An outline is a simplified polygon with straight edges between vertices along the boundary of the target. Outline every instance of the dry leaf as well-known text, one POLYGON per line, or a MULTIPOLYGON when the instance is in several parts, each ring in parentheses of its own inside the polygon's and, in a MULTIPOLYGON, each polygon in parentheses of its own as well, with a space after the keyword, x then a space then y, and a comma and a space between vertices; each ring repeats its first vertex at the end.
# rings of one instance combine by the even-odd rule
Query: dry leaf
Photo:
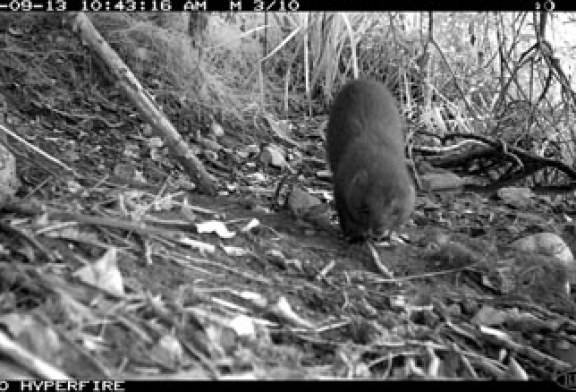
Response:
POLYGON ((164 144, 161 138, 157 137, 152 137, 150 138, 149 138, 147 143, 149 148, 151 149, 155 149, 160 148, 164 146, 164 144))
POLYGON ((264 147, 264 148, 260 157, 261 162, 265 165, 269 165, 277 168, 282 169, 286 167, 287 163, 281 151, 278 147, 272 145, 268 145, 264 147))
POLYGON ((210 131, 215 137, 221 137, 225 134, 223 129, 221 125, 213 119, 212 120, 210 131))
POLYGON ((523 381, 528 381, 529 379, 528 375, 526 372, 518 362, 512 357, 511 357, 509 361, 509 364, 507 370, 507 375, 506 379, 510 380, 523 381))
POLYGON ((181 213, 186 219, 187 220, 192 223, 196 220, 196 215, 191 208, 187 197, 185 197, 182 202, 180 211, 181 213))
POLYGON ((515 206, 519 208, 526 208, 532 205, 535 195, 533 191, 528 188, 520 187, 506 187, 498 190, 497 193, 500 198, 506 203, 512 206, 515 206))
POLYGON ((230 326, 236 333, 240 337, 250 339, 254 339, 256 336, 256 330, 252 318, 244 315, 237 316, 231 321, 230 326))
POLYGON ((250 231, 254 228, 259 226, 260 225, 260 221, 258 219, 254 218, 249 221, 248 224, 241 229, 242 232, 246 232, 250 231))
POLYGON ((181 243, 189 246, 200 251, 202 254, 209 253, 213 253, 217 250, 215 245, 199 241, 190 239, 191 238, 180 238, 179 241, 181 243))
POLYGON ((255 173, 251 173, 246 175, 246 177, 250 182, 255 183, 259 183, 264 182, 266 181, 266 177, 263 173, 257 172, 255 173))
POLYGON ((97 287, 115 296, 124 296, 123 279, 117 265, 117 249, 111 246, 100 259, 95 262, 80 269, 74 273, 81 281, 97 287))
POLYGON ((206 233, 215 233, 221 238, 228 239, 233 237, 237 234, 228 230, 225 224, 219 221, 207 221, 205 222, 196 224, 196 227, 199 234, 206 233))
POLYGON ((164 335, 152 349, 152 355, 159 361, 164 365, 170 368, 176 368, 182 361, 184 351, 180 343, 173 335, 168 334, 164 335))
POLYGON ((77 181, 71 180, 67 180, 66 183, 68 187, 69 192, 73 194, 77 194, 84 190, 84 189, 77 181))
POLYGON ((490 326, 497 325, 501 325, 505 322, 508 317, 507 313, 504 311, 498 310, 490 306, 483 306, 472 319, 472 322, 478 325, 490 326))
POLYGON ((564 263, 569 268, 574 268, 574 258, 570 249, 561 237, 554 233, 538 233, 515 241, 510 245, 514 248, 526 252, 534 252, 553 257, 564 263))
POLYGON ((239 257, 248 255, 250 252, 245 249, 240 247, 230 246, 222 246, 222 248, 227 255, 230 256, 239 257))
POLYGON ((309 329, 313 328, 313 324, 297 315, 292 309, 285 297, 281 297, 278 302, 270 307, 270 311, 277 317, 282 320, 286 321, 292 325, 298 327, 309 329))
POLYGON ((323 203, 317 198, 311 195, 307 192, 299 187, 295 187, 290 193, 288 197, 287 204, 290 210, 296 217, 300 217, 304 216, 309 213, 311 209, 317 206, 322 206, 323 203))
POLYGON ((0 143, 0 205, 4 203, 12 197, 13 197, 21 185, 16 173, 16 160, 12 154, 4 145, 0 143))

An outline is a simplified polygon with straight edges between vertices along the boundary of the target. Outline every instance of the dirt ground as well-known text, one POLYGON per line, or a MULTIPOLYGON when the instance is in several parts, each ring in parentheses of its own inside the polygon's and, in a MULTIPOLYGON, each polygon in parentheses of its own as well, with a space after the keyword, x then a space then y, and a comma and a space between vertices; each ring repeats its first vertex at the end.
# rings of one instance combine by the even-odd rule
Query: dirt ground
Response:
MULTIPOLYGON (((0 94, 4 103, 2 124, 45 153, 43 157, 9 136, 7 143, 16 156, 22 186, 15 200, 2 206, 0 222, 0 321, 2 330, 0 378, 173 379, 299 379, 356 378, 383 379, 550 379, 576 365, 573 294, 564 291, 571 273, 552 257, 510 248, 512 241, 537 233, 556 233, 572 248, 575 240, 570 201, 534 196, 520 206, 497 197, 469 192, 419 193, 412 221, 401 231, 399 240, 384 244, 349 244, 340 236, 332 205, 321 197, 328 225, 321 226, 278 205, 274 192, 287 171, 262 166, 258 153, 235 158, 222 153, 214 163, 203 159, 208 170, 218 179, 220 195, 211 197, 198 194, 164 147, 156 147, 130 104, 88 66, 90 62, 73 36, 55 26, 38 26, 25 34, 5 30, 0 63, 0 94), (67 173, 45 157, 50 155, 75 171, 67 173), (388 268, 393 275, 383 275, 376 262, 388 268)), ((330 181, 317 179, 315 172, 326 169, 321 143, 300 132, 297 140, 313 147, 300 152, 306 168, 295 183, 313 195, 331 194, 330 181)), ((242 141, 233 135, 228 143, 243 149, 242 141)), ((224 130, 235 125, 223 122, 224 130)))

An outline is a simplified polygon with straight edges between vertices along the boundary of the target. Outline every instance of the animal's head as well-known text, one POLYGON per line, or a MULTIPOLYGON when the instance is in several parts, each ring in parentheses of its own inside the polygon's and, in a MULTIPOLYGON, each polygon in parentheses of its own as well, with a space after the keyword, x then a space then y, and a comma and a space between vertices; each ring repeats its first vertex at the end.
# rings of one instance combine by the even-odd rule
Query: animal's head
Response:
POLYGON ((405 176, 394 173, 388 176, 370 175, 369 170, 363 169, 355 173, 350 182, 346 197, 346 202, 350 217, 355 225, 363 229, 366 236, 375 237, 381 237, 388 231, 397 229, 408 220, 413 210, 415 201, 415 191, 411 182, 407 180, 405 176))

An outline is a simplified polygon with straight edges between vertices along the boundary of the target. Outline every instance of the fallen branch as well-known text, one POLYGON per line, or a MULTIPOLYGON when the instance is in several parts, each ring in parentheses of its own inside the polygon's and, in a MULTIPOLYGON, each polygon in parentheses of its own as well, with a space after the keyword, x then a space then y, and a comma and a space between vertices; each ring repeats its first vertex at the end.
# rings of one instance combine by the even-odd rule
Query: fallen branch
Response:
POLYGON ((145 121, 149 123, 156 134, 162 138, 175 157, 196 182, 200 191, 213 196, 216 192, 215 180, 205 169, 200 161, 189 148, 185 141, 158 107, 153 99, 141 85, 132 72, 93 26, 91 22, 84 13, 75 13, 68 16, 73 32, 78 32, 83 43, 87 44, 106 66, 115 79, 120 90, 130 99, 145 121))

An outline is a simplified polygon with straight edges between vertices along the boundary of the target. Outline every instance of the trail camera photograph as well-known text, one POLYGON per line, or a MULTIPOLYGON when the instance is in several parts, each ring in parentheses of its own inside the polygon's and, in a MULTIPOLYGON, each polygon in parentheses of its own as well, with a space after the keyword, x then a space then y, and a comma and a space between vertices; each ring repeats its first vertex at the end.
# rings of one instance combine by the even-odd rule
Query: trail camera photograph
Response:
POLYGON ((459 380, 474 381, 547 380, 569 390, 576 372, 576 260, 576 50, 576 13, 539 10, 527 12, 76 12, 0 12, 0 380, 60 380, 78 391, 90 380, 102 380, 89 388, 123 390, 117 382, 160 380, 459 380))

